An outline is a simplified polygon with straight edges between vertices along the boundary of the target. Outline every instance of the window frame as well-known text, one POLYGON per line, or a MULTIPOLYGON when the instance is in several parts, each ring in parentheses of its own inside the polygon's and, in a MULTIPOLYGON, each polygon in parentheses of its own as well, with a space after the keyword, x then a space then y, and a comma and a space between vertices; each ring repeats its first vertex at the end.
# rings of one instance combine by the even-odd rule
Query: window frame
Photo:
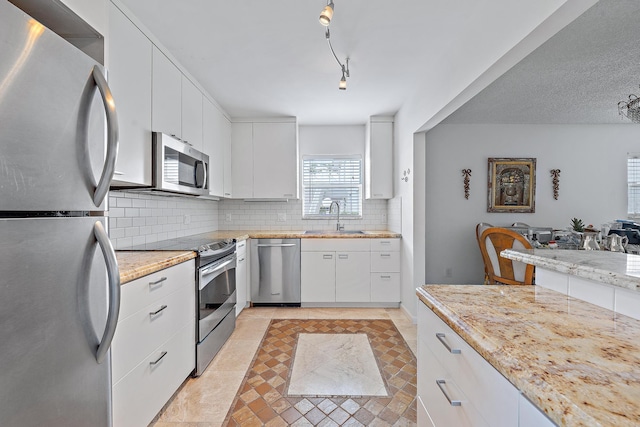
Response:
POLYGON ((360 220, 363 218, 364 182, 364 160, 361 154, 340 155, 310 154, 301 155, 300 176, 302 206, 302 220, 323 220, 336 218, 337 212, 329 214, 306 214, 306 207, 307 203, 305 190, 307 187, 305 183, 304 171, 305 161, 312 160, 357 160, 359 163, 359 183, 356 185, 346 183, 325 187, 328 188, 343 188, 358 187, 359 196, 358 199, 358 214, 356 215, 343 213, 343 207, 341 203, 340 220, 360 220))

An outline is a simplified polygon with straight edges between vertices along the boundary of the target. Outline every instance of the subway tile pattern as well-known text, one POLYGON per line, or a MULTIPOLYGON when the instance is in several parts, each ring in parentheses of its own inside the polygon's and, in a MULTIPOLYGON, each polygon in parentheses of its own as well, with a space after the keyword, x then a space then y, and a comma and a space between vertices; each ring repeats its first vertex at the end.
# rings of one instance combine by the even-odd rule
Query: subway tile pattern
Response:
POLYGON ((342 319, 273 319, 223 424, 229 426, 268 426, 305 425, 336 426, 340 425, 359 426, 388 426, 395 425, 416 426, 416 359, 392 321, 383 319, 362 320, 342 319), (300 333, 345 334, 367 334, 390 397, 360 396, 287 396, 287 387, 298 338, 300 333))
POLYGON ((140 192, 124 191, 110 191, 109 196, 109 236, 116 250, 130 246, 218 230, 218 208, 219 202, 209 200, 181 197, 169 197, 140 192))
MULTIPOLYGON (((225 200, 219 204, 219 221, 218 225, 220 230, 271 230, 275 231, 310 230, 334 230, 336 225, 336 217, 332 215, 331 219, 302 219, 302 200, 290 200, 286 202, 258 202, 239 200, 225 200)), ((363 214, 362 219, 354 219, 340 218, 340 222, 347 229, 387 230, 387 200, 363 200, 363 214)))
POLYGON ((399 196, 395 197, 395 198, 388 200, 387 207, 387 229, 394 232, 401 233, 402 231, 402 198, 399 196))

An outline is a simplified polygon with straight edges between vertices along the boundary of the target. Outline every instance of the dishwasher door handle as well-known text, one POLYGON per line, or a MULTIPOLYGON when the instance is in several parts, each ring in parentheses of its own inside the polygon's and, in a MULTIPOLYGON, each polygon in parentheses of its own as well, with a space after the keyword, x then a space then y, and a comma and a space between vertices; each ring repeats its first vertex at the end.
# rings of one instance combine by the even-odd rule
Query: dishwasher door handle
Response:
POLYGON ((291 247, 296 246, 296 244, 258 244, 257 247, 291 247))

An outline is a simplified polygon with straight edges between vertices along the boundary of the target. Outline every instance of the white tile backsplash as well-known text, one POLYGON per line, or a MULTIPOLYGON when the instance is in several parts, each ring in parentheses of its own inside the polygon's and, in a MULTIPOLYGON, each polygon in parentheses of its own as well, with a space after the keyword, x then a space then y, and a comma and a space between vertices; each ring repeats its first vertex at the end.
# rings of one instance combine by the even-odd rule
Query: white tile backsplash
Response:
POLYGON ((115 249, 121 249, 129 246, 218 230, 218 209, 219 202, 201 199, 182 197, 170 197, 141 192, 127 191, 110 191, 109 196, 109 234, 115 249))
POLYGON ((388 230, 394 232, 401 233, 402 229, 402 198, 399 196, 395 197, 395 198, 388 200, 387 209, 387 222, 388 230))
MULTIPOLYGON (((109 192, 109 234, 115 249, 121 249, 140 244, 218 230, 263 230, 286 231, 309 230, 335 230, 336 219, 302 220, 302 200, 294 200, 283 202, 246 202, 242 200, 231 200, 215 201, 183 197, 170 197, 142 192, 119 190, 109 192)), ((363 219, 353 219, 341 218, 340 222, 348 230, 362 229, 367 230, 390 230, 400 232, 400 198, 389 200, 363 200, 363 219)))

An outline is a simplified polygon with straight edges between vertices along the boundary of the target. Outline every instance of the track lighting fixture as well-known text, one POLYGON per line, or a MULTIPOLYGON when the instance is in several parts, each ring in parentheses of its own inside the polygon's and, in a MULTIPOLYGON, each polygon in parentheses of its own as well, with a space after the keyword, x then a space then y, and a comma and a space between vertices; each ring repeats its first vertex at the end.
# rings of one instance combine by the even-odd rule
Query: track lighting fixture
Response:
POLYGON ((342 72, 342 77, 339 83, 339 90, 346 90, 347 85, 346 78, 350 77, 349 72, 349 58, 346 58, 346 65, 341 62, 338 58, 332 46, 330 36, 330 31, 328 27, 330 23, 333 16, 334 6, 333 0, 328 0, 328 3, 321 13, 319 20, 322 25, 327 27, 326 29, 325 36, 332 54, 336 60, 340 67, 342 72))
POLYGON ((328 26, 329 25, 332 18, 334 9, 334 5, 333 1, 329 0, 328 4, 327 5, 323 10, 320 15, 319 19, 320 23, 324 26, 328 26))

